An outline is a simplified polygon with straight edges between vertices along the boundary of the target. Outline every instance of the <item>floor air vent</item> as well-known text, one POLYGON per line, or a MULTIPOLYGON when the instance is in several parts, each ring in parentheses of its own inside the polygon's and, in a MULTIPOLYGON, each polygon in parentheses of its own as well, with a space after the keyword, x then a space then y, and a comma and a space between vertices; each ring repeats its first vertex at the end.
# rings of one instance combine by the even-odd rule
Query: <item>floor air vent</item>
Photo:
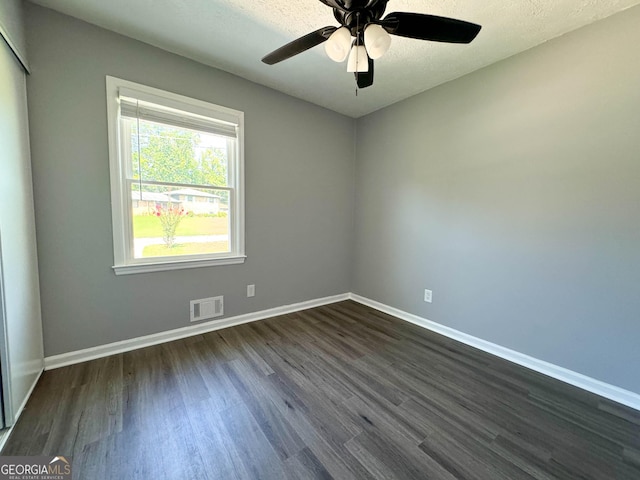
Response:
POLYGON ((219 297, 214 297, 203 299, 194 300, 190 302, 190 321, 193 322, 218 317, 224 315, 224 309, 223 296, 217 296, 219 297))

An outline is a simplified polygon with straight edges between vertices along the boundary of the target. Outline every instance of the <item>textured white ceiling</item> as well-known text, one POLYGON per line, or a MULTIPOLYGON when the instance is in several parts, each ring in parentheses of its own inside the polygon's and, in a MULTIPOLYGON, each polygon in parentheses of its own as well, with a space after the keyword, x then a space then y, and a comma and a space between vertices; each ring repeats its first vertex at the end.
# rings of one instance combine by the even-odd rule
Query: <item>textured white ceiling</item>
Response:
POLYGON ((386 12, 408 11, 452 17, 480 24, 483 28, 476 40, 469 45, 444 44, 394 37, 389 52, 376 62, 375 84, 356 95, 353 74, 346 73, 346 65, 334 63, 326 57, 322 45, 277 65, 267 66, 260 61, 264 55, 297 37, 324 26, 337 24, 330 9, 318 0, 30 0, 36 3, 212 66, 353 117, 361 116, 525 50, 570 31, 640 3, 640 0, 483 0, 390 0, 386 12))

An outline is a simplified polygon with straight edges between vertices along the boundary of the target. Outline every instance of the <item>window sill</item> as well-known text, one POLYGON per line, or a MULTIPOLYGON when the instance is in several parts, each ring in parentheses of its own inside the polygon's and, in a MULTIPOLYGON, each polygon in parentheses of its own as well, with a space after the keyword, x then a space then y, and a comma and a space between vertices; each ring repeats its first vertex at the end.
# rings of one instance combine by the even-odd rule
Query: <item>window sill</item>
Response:
POLYGON ((137 264, 123 265, 117 265, 112 267, 116 276, 147 273, 176 270, 207 267, 224 265, 241 264, 245 262, 246 256, 242 256, 230 257, 216 259, 200 260, 186 260, 171 262, 137 264))

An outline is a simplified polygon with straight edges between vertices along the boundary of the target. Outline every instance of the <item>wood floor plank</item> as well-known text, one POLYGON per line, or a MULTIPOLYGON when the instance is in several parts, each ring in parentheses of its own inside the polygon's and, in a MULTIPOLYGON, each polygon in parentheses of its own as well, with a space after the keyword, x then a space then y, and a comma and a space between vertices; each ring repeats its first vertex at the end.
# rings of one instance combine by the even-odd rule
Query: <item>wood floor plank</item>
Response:
POLYGON ((285 463, 285 467, 289 480, 295 480, 305 479, 314 480, 330 480, 334 478, 326 469, 322 463, 308 447, 306 447, 293 457, 289 458, 285 463))
POLYGON ((221 478, 233 480, 239 480, 250 477, 248 472, 245 468, 241 457, 241 453, 236 447, 231 437, 227 432, 222 417, 225 411, 219 410, 216 402, 205 400, 189 409, 189 423, 194 435, 194 440, 205 468, 210 474, 210 478, 221 478))
POLYGON ((168 360, 171 371, 171 375, 177 380, 177 387, 181 393, 182 401, 187 405, 193 403, 197 403, 209 398, 209 391, 205 382, 197 367, 198 363, 195 357, 197 354, 197 343, 186 344, 185 342, 179 341, 168 343, 163 345, 162 353, 168 360))
MULTIPOLYGON (((280 400, 271 389, 266 388, 266 383, 261 382, 259 378, 255 377, 250 367, 246 366, 241 360, 235 360, 225 367, 230 380, 243 399, 245 404, 252 413, 254 418, 273 449, 277 453, 281 460, 285 460, 290 457, 296 455, 304 446, 301 440, 285 418, 281 415, 277 404, 280 400)), ((286 399, 281 401, 286 404, 286 399)))
POLYGON ((367 430, 347 443, 345 447, 377 478, 389 478, 413 480, 431 479, 438 480, 453 480, 457 478, 446 470, 432 458, 427 455, 421 454, 420 450, 414 445, 403 445, 401 449, 397 444, 391 443, 377 433, 367 430))
POLYGON ((255 350, 250 339, 255 337, 250 336, 251 329, 245 325, 241 325, 234 328, 221 330, 219 333, 226 343, 234 350, 241 353, 243 358, 260 373, 265 376, 274 373, 270 366, 264 360, 255 350), (247 339, 244 338, 246 335, 247 339))
POLYGON ((285 470, 282 462, 252 415, 244 405, 240 405, 222 412, 220 416, 229 436, 240 454, 240 458, 248 474, 248 479, 257 480, 280 480, 285 478, 285 470))
POLYGON ((233 386, 223 366, 229 362, 218 356, 212 355, 210 346, 206 341, 194 345, 192 349, 194 356, 195 365, 198 370, 208 392, 208 401, 211 408, 216 411, 224 410, 238 403, 241 399, 237 391, 233 386))
POLYGON ((406 420, 396 412, 396 406, 381 399, 372 400, 355 396, 343 403, 344 408, 361 427, 364 431, 372 431, 382 434, 391 435, 395 437, 399 443, 404 443, 417 445, 425 438, 425 432, 421 429, 413 422, 406 420))
POLYGON ((45 372, 42 376, 4 448, 3 455, 65 455, 73 457, 74 479, 291 479, 359 479, 640 480, 640 412, 531 371, 354 302, 346 301, 45 372))

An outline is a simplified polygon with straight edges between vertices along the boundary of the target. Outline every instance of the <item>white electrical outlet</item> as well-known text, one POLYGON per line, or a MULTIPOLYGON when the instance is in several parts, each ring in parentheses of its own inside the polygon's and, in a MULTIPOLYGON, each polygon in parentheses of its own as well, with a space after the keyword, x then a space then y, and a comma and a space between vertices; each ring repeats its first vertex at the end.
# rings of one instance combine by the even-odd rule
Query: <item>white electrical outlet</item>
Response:
POLYGON ((254 297, 255 295, 255 285, 253 284, 249 285, 247 285, 247 297, 254 297))
POLYGON ((427 289, 425 289, 424 294, 424 301, 428 303, 432 303, 432 291, 427 289))

